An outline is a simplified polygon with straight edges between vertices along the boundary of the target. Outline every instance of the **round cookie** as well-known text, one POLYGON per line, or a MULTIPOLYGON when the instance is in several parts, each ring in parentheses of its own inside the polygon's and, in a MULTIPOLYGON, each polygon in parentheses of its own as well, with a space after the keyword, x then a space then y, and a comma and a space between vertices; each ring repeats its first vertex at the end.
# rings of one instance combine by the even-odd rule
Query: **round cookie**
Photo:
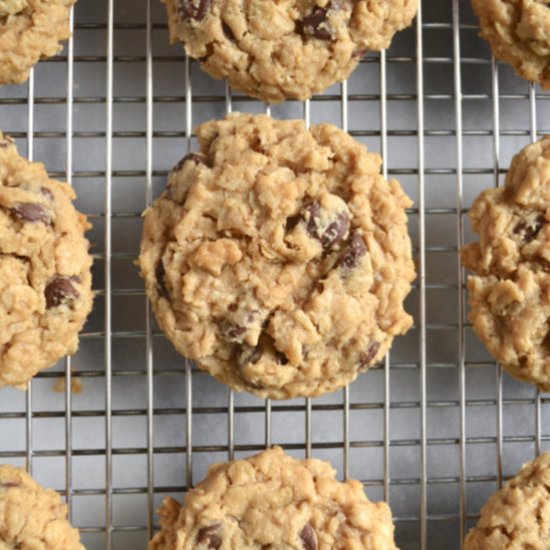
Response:
POLYGON ((516 476, 505 484, 503 488, 491 496, 481 510, 481 516, 475 528, 471 529, 466 538, 464 546, 465 550, 545 549, 550 547, 550 499, 549 495, 550 477, 550 452, 540 456, 534 461, 524 465, 516 476))
POLYGON ((161 529, 149 544, 149 550, 205 550, 209 549, 230 550, 252 550, 269 548, 275 550, 339 550, 355 548, 366 550, 387 550, 396 549, 393 536, 394 528, 389 507, 385 502, 372 503, 366 498, 361 482, 354 480, 340 482, 335 479, 335 471, 329 463, 314 459, 298 460, 287 455, 278 446, 247 459, 212 465, 205 480, 187 494, 182 508, 174 499, 166 498, 160 511, 161 529))
POLYGON ((415 275, 405 209, 412 204, 395 179, 388 182, 380 175, 381 159, 335 126, 324 124, 307 129, 302 121, 277 121, 265 115, 232 115, 223 120, 205 123, 196 130, 202 153, 187 155, 171 172, 166 190, 146 213, 139 263, 158 322, 177 350, 221 381, 238 390, 248 390, 262 397, 281 399, 303 396, 313 396, 338 389, 385 356, 395 335, 405 333, 413 322, 402 306, 415 275))
POLYGON ((18 84, 27 80, 31 68, 41 59, 56 55, 61 49, 60 42, 70 37, 69 18, 70 9, 76 0, 1 0, 0 5, 0 84, 18 84))
POLYGON ((527 80, 540 83, 542 87, 546 89, 550 88, 550 5, 546 2, 539 0, 472 0, 472 6, 474 11, 479 18, 481 29, 481 36, 489 42, 495 57, 512 65, 518 74, 527 80))
POLYGON ((287 98, 306 99, 335 83, 344 80, 355 68, 366 51, 387 49, 395 32, 410 26, 418 7, 418 0, 288 0, 277 2, 262 0, 166 0, 171 41, 184 43, 187 54, 201 62, 201 67, 216 79, 227 78, 231 87, 271 103, 280 102, 287 98))
POLYGON ((32 477, 23 471, 10 466, 0 466, 0 549, 73 550, 84 550, 84 546, 80 542, 80 536, 78 530, 72 527, 67 519, 67 507, 61 500, 60 495, 52 489, 46 490, 34 481, 32 477))
POLYGON ((485 190, 473 203, 470 215, 474 230, 479 234, 480 240, 464 247, 461 252, 464 266, 476 273, 468 279, 469 300, 471 308, 469 318, 477 335, 509 374, 521 380, 532 382, 545 391, 550 390, 550 258, 550 137, 546 137, 536 143, 527 146, 514 157, 506 178, 504 187, 485 190))
POLYGON ((0 386, 22 386, 38 372, 52 366, 65 355, 74 353, 78 346, 78 335, 92 306, 91 275, 90 270, 92 259, 88 252, 89 245, 83 233, 89 226, 84 215, 76 211, 71 201, 77 196, 69 185, 49 179, 42 163, 32 163, 19 156, 14 141, 0 133, 0 386))

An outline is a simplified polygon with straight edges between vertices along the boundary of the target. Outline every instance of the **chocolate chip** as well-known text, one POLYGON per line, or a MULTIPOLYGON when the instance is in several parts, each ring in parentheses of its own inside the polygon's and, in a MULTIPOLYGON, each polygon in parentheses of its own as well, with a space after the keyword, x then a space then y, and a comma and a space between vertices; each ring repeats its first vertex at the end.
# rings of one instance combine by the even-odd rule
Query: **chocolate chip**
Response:
POLYGON ((165 281, 165 269, 162 260, 158 260, 155 270, 155 276, 157 284, 156 287, 158 295, 163 298, 169 299, 169 295, 167 289, 165 281))
POLYGON ((313 201, 306 206, 304 210, 304 219, 306 222, 306 230, 309 235, 319 240, 324 249, 331 249, 341 241, 347 233, 349 228, 349 215, 344 211, 337 213, 334 221, 329 224, 326 228, 320 225, 320 219, 321 207, 318 201, 313 201))
POLYGON ((328 20, 329 12, 341 10, 342 6, 338 0, 331 1, 324 7, 316 6, 309 15, 305 16, 301 21, 297 21, 297 31, 303 35, 308 35, 323 40, 332 40, 333 38, 329 27, 328 20))
POLYGON ((202 155, 194 153, 189 153, 184 157, 173 167, 172 171, 177 171, 181 169, 186 162, 191 161, 197 164, 201 164, 207 166, 209 165, 205 157, 202 155))
POLYGON ((222 29, 224 33, 224 34, 228 39, 229 40, 234 42, 236 41, 236 37, 231 28, 224 22, 222 22, 222 29))
POLYGON ((535 219, 530 222, 524 221, 519 222, 515 227, 513 231, 515 235, 520 235, 522 240, 525 242, 529 242, 533 240, 537 235, 543 226, 546 221, 544 215, 538 215, 535 219))
POLYGON ((276 360, 278 364, 285 365, 286 365, 290 362, 289 361, 285 354, 277 350, 275 353, 276 360))
POLYGON ((34 223, 39 222, 49 225, 51 222, 50 216, 41 205, 32 203, 22 203, 11 209, 15 218, 21 221, 34 223))
POLYGON ((345 270, 350 270, 358 266, 361 259, 366 253, 367 249, 364 241, 361 235, 358 231, 353 231, 350 238, 347 249, 337 263, 337 266, 345 270))
POLYGON ((178 0, 176 3, 177 10, 180 16, 184 20, 193 20, 199 22, 205 17, 211 3, 211 0, 178 0))
POLYGON ((252 347, 247 345, 243 345, 241 349, 240 361, 239 361, 242 366, 249 364, 255 364, 262 358, 263 350, 261 346, 252 347))
POLYGON ((57 276, 46 286, 45 291, 46 305, 47 309, 58 306, 68 301, 77 299, 80 295, 73 285, 70 277, 64 276, 57 276))
POLYGON ((54 198, 53 192, 48 188, 46 187, 41 187, 40 190, 42 194, 50 200, 53 200, 54 198))
POLYGON ((380 343, 374 341, 368 348, 365 352, 361 353, 359 359, 359 369, 365 369, 369 367, 372 361, 378 353, 380 348, 380 343))
POLYGON ((317 550, 317 541, 316 537, 315 532, 308 522, 301 531, 299 536, 304 550, 317 550))
POLYGON ((196 542, 199 544, 207 544, 207 549, 217 550, 221 545, 221 539, 216 533, 222 523, 216 523, 209 526, 200 529, 197 535, 196 542))

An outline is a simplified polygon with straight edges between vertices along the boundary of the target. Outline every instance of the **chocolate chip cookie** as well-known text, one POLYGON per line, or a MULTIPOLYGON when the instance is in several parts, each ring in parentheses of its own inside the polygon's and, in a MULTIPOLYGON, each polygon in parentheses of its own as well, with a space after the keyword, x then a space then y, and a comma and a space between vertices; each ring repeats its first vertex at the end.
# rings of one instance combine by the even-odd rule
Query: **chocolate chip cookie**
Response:
POLYGON ((539 549, 550 548, 550 452, 539 456, 536 460, 525 465, 515 477, 506 483, 503 488, 491 496, 481 511, 481 516, 476 526, 469 532, 464 545, 465 550, 539 549))
POLYGON ((149 544, 149 550, 218 549, 281 549, 309 550, 326 549, 339 550, 355 548, 366 550, 391 550, 396 548, 393 536, 394 528, 389 507, 383 502, 373 503, 368 500, 359 481, 351 480, 342 483, 335 479, 335 471, 329 463, 314 459, 298 460, 287 455, 278 446, 250 458, 210 466, 206 479, 187 494, 182 508, 174 499, 166 498, 159 513, 161 517, 161 530, 149 544))
POLYGON ((56 491, 45 489, 35 482, 32 477, 23 471, 7 465, 0 466, 0 548, 7 550, 12 549, 61 550, 84 550, 84 546, 80 542, 80 536, 78 530, 72 527, 67 519, 67 508, 56 491))
POLYGON ((223 0, 164 0, 167 6, 171 42, 183 42, 188 55, 199 60, 203 69, 216 79, 227 78, 231 87, 268 102, 277 103, 287 98, 305 99, 348 77, 363 55, 370 50, 378 51, 388 47, 394 34, 410 25, 418 9, 418 0, 288 0, 282 2, 223 0))
POLYGON ((550 4, 545 0, 472 0, 473 9, 479 18, 481 29, 481 36, 489 42, 495 57, 512 65, 518 74, 528 80, 540 83, 542 87, 546 89, 550 88, 550 4))
POLYGON ((84 215, 77 212, 71 201, 76 197, 72 187, 49 178, 42 164, 30 162, 20 156, 13 141, 0 132, 0 386, 22 386, 38 372, 52 366, 61 358, 76 351, 78 344, 78 335, 92 306, 91 277, 90 267, 92 262, 84 232, 89 226, 84 215))
POLYGON ((402 306, 415 275, 405 209, 412 204, 396 180, 386 181, 380 174, 381 159, 335 126, 323 123, 308 130, 302 121, 277 121, 267 116, 233 114, 222 120, 206 123, 196 129, 202 152, 186 155, 170 174, 167 189, 146 213, 139 263, 158 322, 177 350, 221 381, 238 390, 248 390, 260 396, 278 399, 317 395, 340 388, 383 357, 396 334, 405 333, 413 322, 402 306))
POLYGON ((514 157, 503 187, 484 191, 473 204, 470 215, 474 230, 479 234, 480 240, 465 246, 461 252, 464 266, 476 273, 468 279, 469 298, 471 309, 469 317, 477 334, 491 353, 511 375, 521 380, 530 381, 546 391, 550 390, 550 189, 550 137, 545 137, 537 143, 527 146, 514 157))
POLYGON ((0 84, 18 84, 27 80, 31 68, 41 59, 56 55, 61 49, 60 42, 70 37, 69 20, 70 9, 76 0, 1 0, 0 5, 0 84))

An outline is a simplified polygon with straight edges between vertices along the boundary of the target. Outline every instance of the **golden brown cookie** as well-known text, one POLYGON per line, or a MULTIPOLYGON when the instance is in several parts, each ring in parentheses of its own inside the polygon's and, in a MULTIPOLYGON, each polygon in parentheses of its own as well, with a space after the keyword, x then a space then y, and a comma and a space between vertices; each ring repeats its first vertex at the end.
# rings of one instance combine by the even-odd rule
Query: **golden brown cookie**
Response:
POLYGON ((211 466, 205 480, 187 494, 182 508, 174 499, 166 499, 159 513, 161 517, 161 530, 149 544, 149 550, 259 550, 269 548, 275 550, 338 550, 351 549, 374 550, 396 550, 393 536, 394 528, 389 507, 383 502, 372 503, 366 497, 361 483, 354 480, 340 482, 335 479, 335 471, 329 463, 313 459, 299 460, 286 455, 279 446, 258 455, 245 459, 211 466))
POLYGON ((307 129, 302 121, 277 121, 267 116, 232 114, 224 120, 208 122, 196 129, 202 152, 186 156, 170 174, 167 189, 146 213, 139 263, 159 324, 177 349, 222 382, 234 388, 277 399, 318 395, 342 387, 385 355, 395 335, 405 333, 413 322, 402 306, 415 275, 405 209, 412 204, 396 180, 386 181, 380 174, 381 159, 335 126, 324 124, 307 129))
POLYGON ((69 20, 70 9, 76 0, 0 0, 0 84, 18 84, 27 80, 31 68, 41 59, 56 55, 61 49, 60 42, 70 37, 69 20))
POLYGON ((550 4, 545 0, 471 0, 474 11, 479 18, 481 29, 481 36, 489 42, 495 57, 512 65, 518 74, 528 80, 540 83, 543 88, 550 88, 550 4))
POLYGON ((542 550, 550 547, 550 452, 539 456, 536 460, 525 465, 515 477, 505 484, 503 488, 491 496, 481 511, 481 516, 476 526, 469 532, 464 545, 465 550, 509 550, 532 549, 542 550))
POLYGON ((479 234, 480 241, 465 246, 461 252, 463 265, 476 273, 468 279, 469 300, 471 308, 469 318, 476 333, 491 353, 511 375, 521 380, 530 381, 546 391, 550 389, 550 226, 550 137, 546 137, 536 143, 527 146, 514 157, 503 187, 485 190, 473 203, 470 215, 474 230, 479 234))
POLYGON ((32 163, 20 156, 13 141, 0 132, 0 386, 22 386, 38 372, 52 366, 65 355, 75 353, 78 346, 78 335, 92 307, 91 272, 92 259, 88 252, 89 245, 83 232, 89 228, 86 217, 75 210, 72 201, 76 196, 72 188, 66 184, 50 179, 41 163, 32 163))
POLYGON ((337 82, 345 79, 357 65, 363 54, 370 50, 378 51, 388 47, 394 34, 410 25, 418 9, 418 0, 285 0, 278 2, 262 0, 165 0, 167 7, 171 41, 184 43, 187 54, 199 60, 203 69, 216 79, 227 78, 231 87, 272 103, 280 102, 286 98, 305 99, 337 82))
POLYGON ((47 490, 34 481, 32 477, 23 471, 9 466, 0 466, 0 550, 84 550, 84 546, 80 542, 80 536, 78 530, 72 527, 67 519, 67 507, 61 500, 60 495, 51 489, 47 490))

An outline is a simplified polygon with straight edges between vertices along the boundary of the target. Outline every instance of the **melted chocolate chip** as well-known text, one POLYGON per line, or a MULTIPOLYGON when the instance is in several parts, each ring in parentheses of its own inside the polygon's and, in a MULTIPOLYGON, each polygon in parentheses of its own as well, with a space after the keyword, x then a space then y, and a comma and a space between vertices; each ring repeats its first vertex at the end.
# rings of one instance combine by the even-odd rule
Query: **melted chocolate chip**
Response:
POLYGON ((22 203, 11 209, 14 217, 21 221, 35 223, 40 222, 49 225, 51 222, 50 216, 47 212, 41 205, 32 203, 22 203))
POLYGON ((165 281, 165 269, 162 260, 158 260, 155 270, 156 287, 158 295, 163 298, 169 299, 169 295, 167 289, 165 281))
POLYGON ((250 363, 255 364, 262 358, 263 350, 261 346, 252 347, 246 345, 241 347, 242 351, 240 358, 240 364, 244 366, 245 365, 250 363))
POLYGON ((304 217, 306 221, 306 230, 309 235, 319 240, 324 249, 331 249, 343 239, 348 231, 349 227, 349 215, 344 211, 337 213, 334 221, 329 224, 326 228, 322 228, 319 223, 321 208, 319 202, 315 201, 305 207, 304 217))
POLYGON ((69 301, 77 299, 80 295, 79 293, 73 285, 70 277, 64 276, 57 276, 46 286, 45 291, 46 305, 47 309, 58 306, 69 301))
POLYGON ((361 259, 366 253, 367 249, 364 241, 361 235, 358 231, 353 231, 350 238, 347 249, 337 263, 337 266, 345 270, 350 270, 358 266, 361 259))
POLYGON ((246 334, 247 330, 245 327, 238 325, 230 325, 225 327, 225 334, 229 340, 238 341, 242 341, 242 336, 246 334))
POLYGON ((285 228, 287 232, 292 230, 293 228, 297 226, 301 219, 302 218, 298 215, 295 216, 287 217, 286 221, 285 228))
POLYGON ((50 200, 53 200, 54 198, 53 192, 48 188, 46 187, 41 187, 40 190, 42 194, 50 200))
POLYGON ((305 16, 301 21, 297 21, 296 24, 297 32, 304 36, 311 36, 323 40, 332 40, 333 38, 329 24, 328 25, 330 11, 337 11, 343 8, 340 0, 333 0, 324 7, 316 6, 309 15, 305 16))
POLYGON ((546 221, 544 215, 538 215, 535 219, 530 222, 524 221, 518 223, 513 230, 514 234, 519 235, 524 242, 530 242, 536 237, 546 221))
POLYGON ((201 528, 198 532, 196 542, 199 544, 207 544, 207 549, 217 550, 221 545, 221 538, 215 533, 221 525, 220 523, 216 523, 209 526, 201 528))
POLYGON ((308 522, 301 531, 299 536, 304 550, 317 550, 317 541, 316 537, 315 532, 308 522))
POLYGON ((289 361, 285 354, 277 350, 275 353, 276 360, 278 364, 285 365, 286 365, 290 362, 289 361))
POLYGON ((201 164, 208 167, 208 163, 205 157, 202 155, 194 153, 190 153, 185 156, 174 166, 173 171, 177 171, 181 169, 186 162, 191 161, 197 164, 201 164))
POLYGON ((365 369, 369 367, 372 361, 376 356, 380 348, 380 343, 374 341, 368 348, 365 352, 361 353, 359 359, 359 369, 365 369))
POLYGON ((331 3, 324 7, 315 7, 310 14, 304 17, 298 24, 298 32, 303 35, 308 35, 323 40, 331 40, 332 36, 328 24, 328 12, 331 8, 331 3))
POLYGON ((211 4, 211 0, 178 0, 176 3, 177 10, 180 16, 184 20, 193 20, 198 22, 203 20, 211 4))

